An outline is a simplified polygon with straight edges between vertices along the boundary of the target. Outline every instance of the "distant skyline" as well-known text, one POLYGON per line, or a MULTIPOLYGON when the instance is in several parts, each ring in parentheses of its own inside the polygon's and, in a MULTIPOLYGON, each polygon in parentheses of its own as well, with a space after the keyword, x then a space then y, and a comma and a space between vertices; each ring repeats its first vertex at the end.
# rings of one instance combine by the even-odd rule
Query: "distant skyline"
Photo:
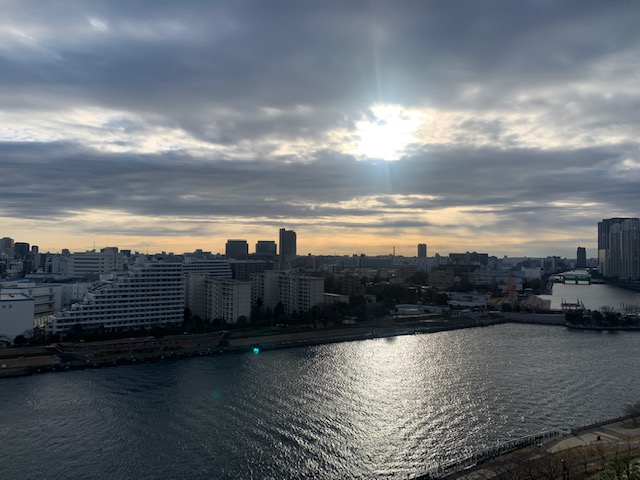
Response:
POLYGON ((0 29, 0 235, 39 245, 42 252, 110 246, 148 252, 208 250, 223 253, 226 239, 277 240, 280 227, 297 231, 297 254, 389 254, 415 255, 418 243, 428 244, 428 254, 473 251, 496 255, 575 258, 577 246, 586 247, 589 259, 597 256, 597 222, 605 218, 640 216, 640 145, 637 135, 640 119, 640 4, 633 2, 538 1, 326 1, 320 2, 236 0, 220 1, 58 2, 4 1, 0 29))

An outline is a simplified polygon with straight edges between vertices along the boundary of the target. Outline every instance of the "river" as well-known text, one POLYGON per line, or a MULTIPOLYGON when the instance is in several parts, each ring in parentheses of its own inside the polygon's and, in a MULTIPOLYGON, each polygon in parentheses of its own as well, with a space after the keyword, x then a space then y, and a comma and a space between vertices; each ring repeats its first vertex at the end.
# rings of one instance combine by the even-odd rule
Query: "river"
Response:
POLYGON ((640 399, 640 332, 609 333, 574 331, 561 327, 507 324, 490 327, 241 354, 194 358, 178 361, 56 373, 0 380, 0 444, 2 448, 0 479, 162 479, 405 478, 421 474, 483 448, 548 429, 586 424, 621 414, 625 405, 640 399))
POLYGON ((540 298, 551 300, 551 308, 560 310, 562 301, 574 303, 581 300, 587 309, 594 310, 600 310, 603 306, 612 308, 623 313, 625 306, 635 306, 640 305, 640 292, 633 291, 618 287, 604 284, 590 284, 582 283, 577 285, 570 283, 565 284, 561 283, 553 283, 552 295, 540 295, 540 298))

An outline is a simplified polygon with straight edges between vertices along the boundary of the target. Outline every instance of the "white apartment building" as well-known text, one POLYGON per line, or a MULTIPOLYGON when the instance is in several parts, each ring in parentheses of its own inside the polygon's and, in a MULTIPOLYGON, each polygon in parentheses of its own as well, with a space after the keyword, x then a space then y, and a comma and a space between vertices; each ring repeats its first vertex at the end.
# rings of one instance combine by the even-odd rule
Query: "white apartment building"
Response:
POLYGON ((141 262, 132 266, 125 275, 112 275, 110 279, 97 281, 80 303, 73 304, 71 308, 54 315, 48 329, 53 333, 68 333, 77 323, 87 330, 95 330, 102 327, 107 331, 116 331, 136 329, 150 329, 157 326, 162 327, 182 324, 184 317, 185 295, 185 284, 181 263, 149 262, 141 262))
POLYGON ((222 319, 227 323, 236 324, 239 317, 244 316, 249 320, 251 313, 251 282, 247 281, 228 279, 210 278, 206 282, 205 318, 211 320, 222 319))
POLYGON ((193 257, 185 257, 183 265, 184 274, 193 272, 198 273, 205 273, 212 277, 221 278, 232 278, 232 271, 228 261, 223 259, 205 259, 193 257))
POLYGON ((120 253, 116 247, 108 247, 100 250, 100 252, 90 251, 70 254, 67 266, 67 274, 71 277, 83 277, 87 275, 91 275, 123 271, 124 267, 124 256, 120 253))
POLYGON ((265 307, 274 308, 280 301, 283 305, 286 313, 302 312, 310 310, 314 306, 324 303, 324 279, 322 278, 291 274, 280 271, 268 271, 263 274, 254 276, 253 285, 255 290, 252 294, 252 298, 257 302, 257 298, 261 298, 265 307))

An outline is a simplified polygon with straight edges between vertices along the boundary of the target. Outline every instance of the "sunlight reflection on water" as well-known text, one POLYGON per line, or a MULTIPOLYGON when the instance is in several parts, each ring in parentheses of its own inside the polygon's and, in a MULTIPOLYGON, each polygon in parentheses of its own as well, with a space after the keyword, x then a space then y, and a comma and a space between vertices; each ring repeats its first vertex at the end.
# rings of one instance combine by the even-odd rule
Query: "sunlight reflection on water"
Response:
POLYGON ((0 438, 7 460, 0 467, 0 478, 31 478, 46 470, 61 478, 283 478, 368 478, 416 475, 477 450, 525 435, 563 426, 583 424, 621 414, 622 408, 640 395, 640 336, 634 332, 613 335, 570 331, 562 327, 507 325, 412 336, 324 345, 252 354, 194 358, 182 361, 42 375, 1 381, 0 400, 3 410, 0 438))

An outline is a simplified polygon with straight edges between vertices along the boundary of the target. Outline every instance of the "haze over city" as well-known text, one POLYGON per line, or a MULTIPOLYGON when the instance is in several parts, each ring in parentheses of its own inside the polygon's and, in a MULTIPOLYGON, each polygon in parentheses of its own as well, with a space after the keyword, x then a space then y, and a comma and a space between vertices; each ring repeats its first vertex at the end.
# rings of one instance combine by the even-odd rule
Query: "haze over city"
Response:
POLYGON ((4 2, 0 26, 0 218, 3 235, 40 245, 41 251, 111 246, 143 251, 223 250, 226 239, 276 239, 279 227, 293 228, 298 234, 298 254, 390 254, 414 255, 417 243, 428 243, 430 254, 475 250, 497 255, 574 256, 578 244, 596 257, 596 223, 605 217, 638 217, 640 164, 637 134, 640 91, 640 7, 634 2, 527 1, 367 2, 233 1, 211 2, 4 2))

